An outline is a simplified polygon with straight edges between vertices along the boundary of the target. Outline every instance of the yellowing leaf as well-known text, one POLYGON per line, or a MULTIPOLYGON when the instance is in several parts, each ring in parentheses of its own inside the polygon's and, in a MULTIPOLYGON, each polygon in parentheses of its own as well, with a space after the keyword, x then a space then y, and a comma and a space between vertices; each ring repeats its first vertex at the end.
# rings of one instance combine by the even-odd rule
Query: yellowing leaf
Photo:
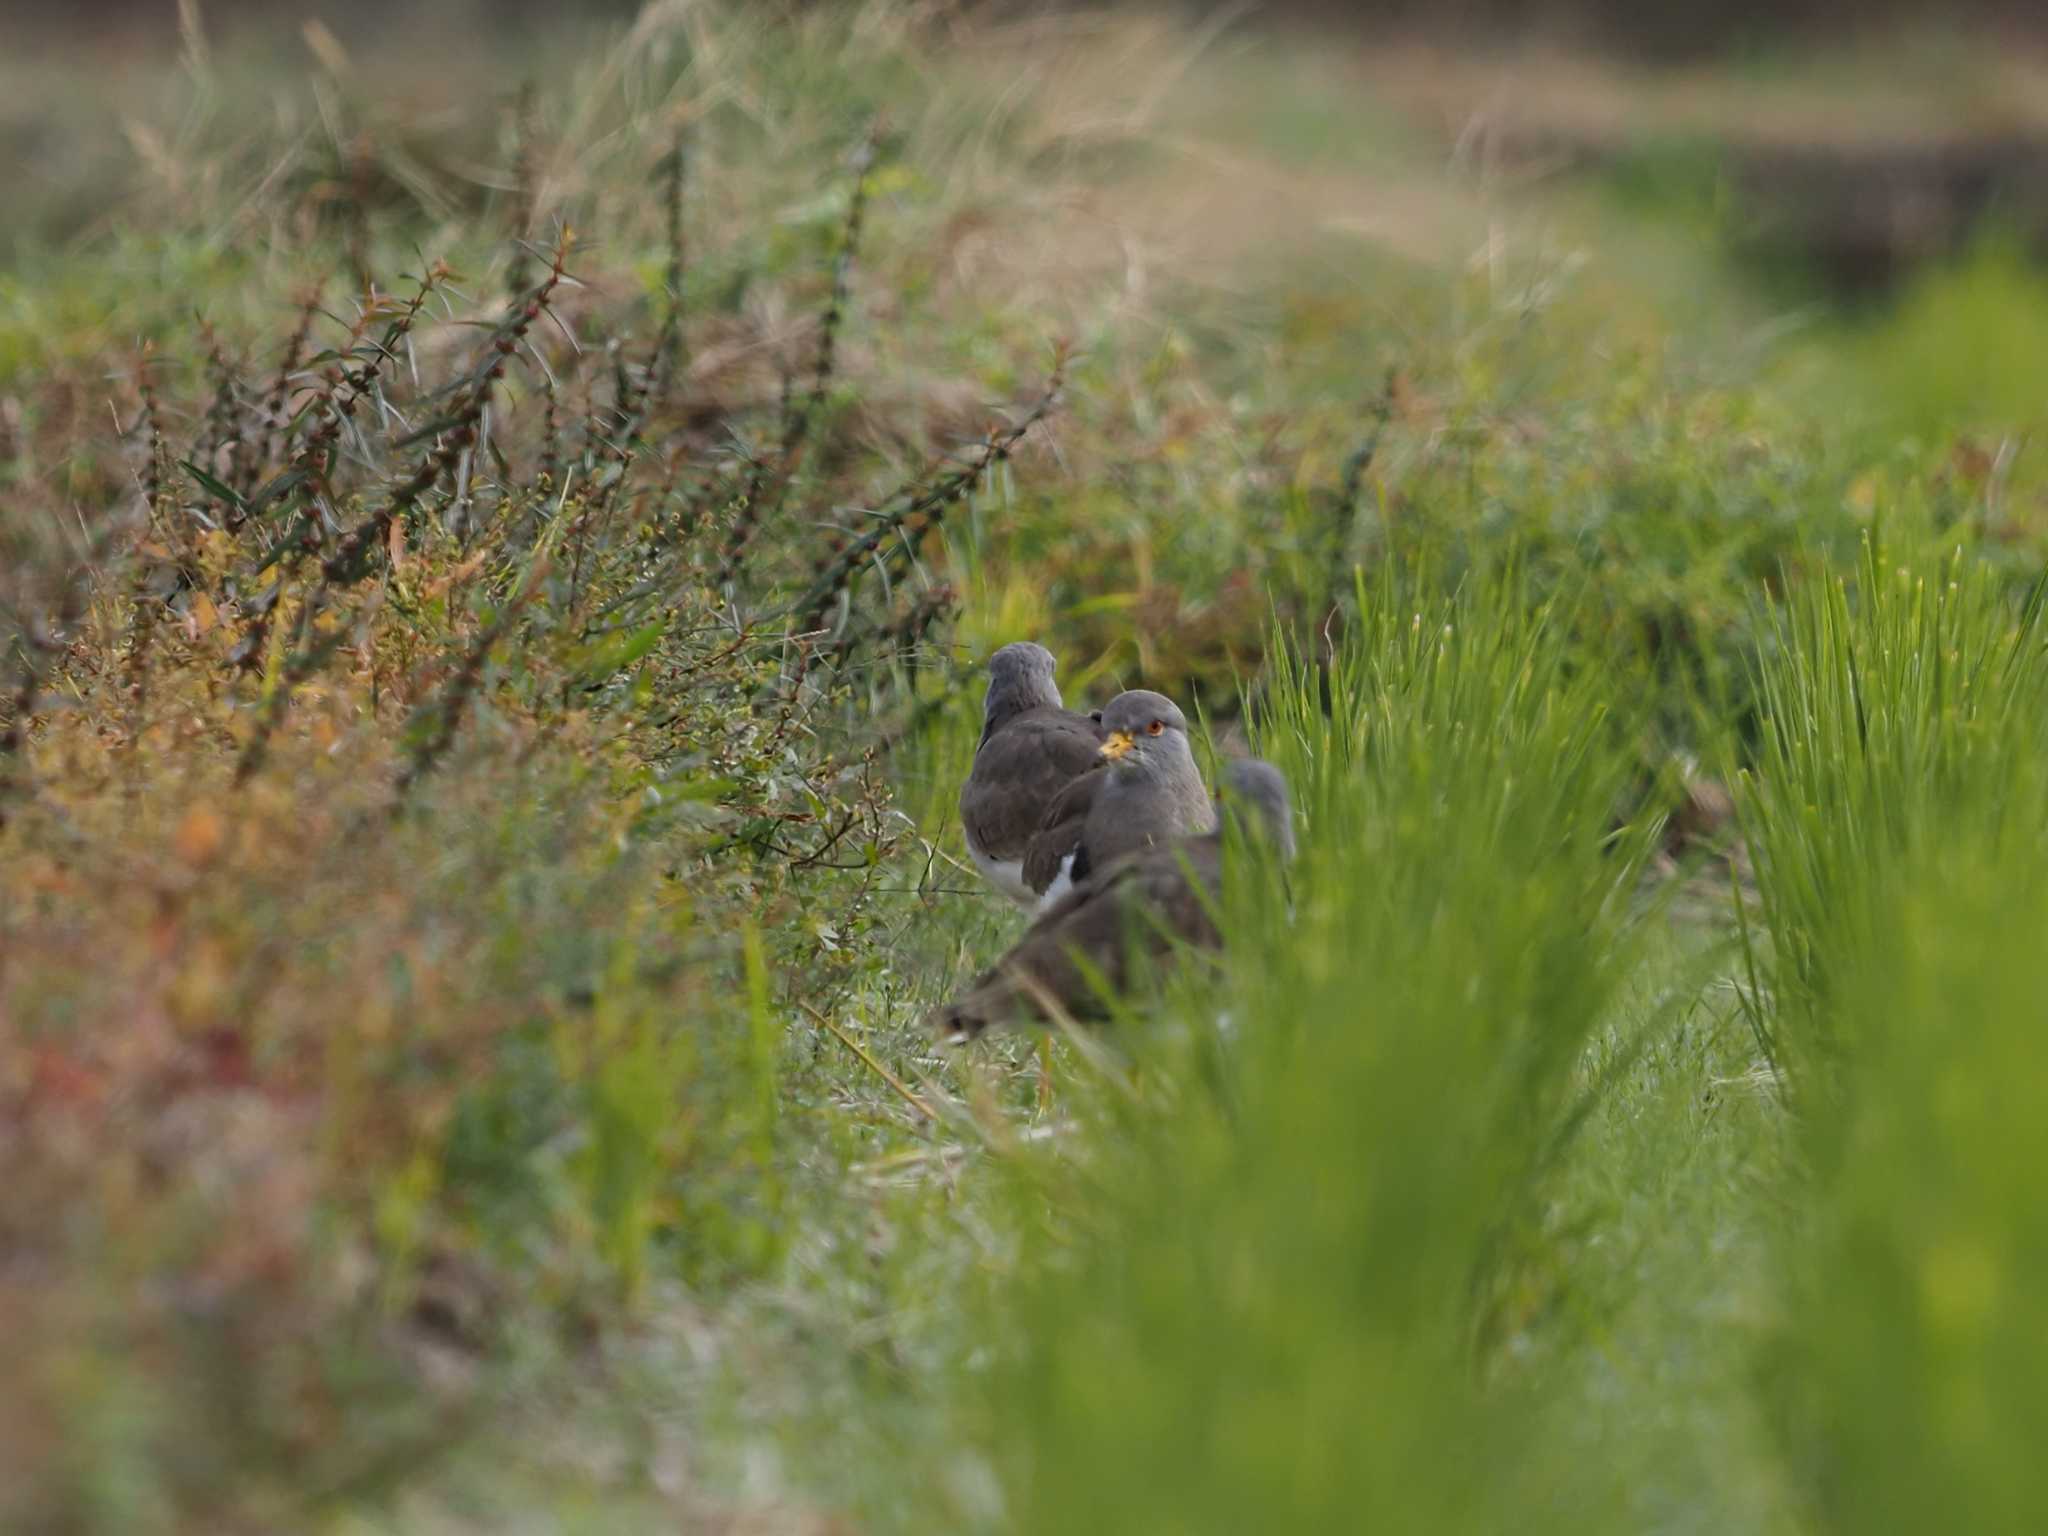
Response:
POLYGON ((478 552, 462 563, 428 584, 423 590, 428 596, 438 596, 447 592, 451 586, 464 582, 477 573, 488 559, 489 550, 478 552))
POLYGON ((212 808, 200 806, 189 809, 173 835, 173 851, 182 862, 194 868, 203 867, 217 856, 225 840, 227 827, 224 818, 212 808))

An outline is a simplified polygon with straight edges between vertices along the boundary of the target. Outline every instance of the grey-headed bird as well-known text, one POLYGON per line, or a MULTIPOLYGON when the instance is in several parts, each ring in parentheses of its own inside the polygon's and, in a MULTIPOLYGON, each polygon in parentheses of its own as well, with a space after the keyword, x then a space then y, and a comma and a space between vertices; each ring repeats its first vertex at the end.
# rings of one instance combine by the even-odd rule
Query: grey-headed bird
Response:
POLYGON ((977 869, 1003 894, 1025 906, 1034 904, 1039 893, 1026 884, 1022 872, 1026 852, 1056 797, 1080 776, 1099 768, 1106 732, 1097 717, 1065 709, 1054 677, 1057 662, 1049 650, 1028 641, 1002 646, 989 658, 983 732, 959 802, 966 843, 977 869))
POLYGON ((1049 803, 1040 829, 1027 846, 1022 865, 1023 883, 1040 896, 1039 911, 1044 912, 1106 865, 1126 855, 1179 836, 1206 832, 1215 825, 1215 811, 1195 763, 1184 715, 1170 700, 1154 691, 1134 690, 1117 695, 1101 712, 1106 738, 1099 747, 1100 767, 1076 778, 1049 803))
MULTIPOLYGON (((1224 943, 1214 915, 1221 891, 1223 838, 1220 823, 1205 833, 1153 843, 1097 867, 1089 878, 1043 912, 1019 942, 962 996, 937 1010, 932 1021, 944 1038, 971 1039, 992 1025, 1016 1021, 1101 1018, 1107 1010, 1106 994, 1121 995, 1129 986, 1133 959, 1156 964, 1178 943, 1213 949, 1224 943)), ((1295 851, 1291 803, 1285 778, 1269 763, 1246 758, 1226 768, 1224 812, 1243 826, 1247 836, 1266 839, 1283 861, 1295 851)))

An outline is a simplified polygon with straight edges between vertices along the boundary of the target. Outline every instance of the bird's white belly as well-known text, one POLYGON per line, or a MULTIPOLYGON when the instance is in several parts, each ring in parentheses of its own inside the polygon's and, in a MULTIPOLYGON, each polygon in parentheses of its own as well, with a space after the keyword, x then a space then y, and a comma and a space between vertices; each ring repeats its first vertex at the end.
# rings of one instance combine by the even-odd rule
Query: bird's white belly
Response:
POLYGON ((1034 914, 1043 914, 1074 888, 1071 872, 1077 855, 1070 852, 1062 858, 1058 871, 1052 881, 1037 899, 1034 914))
POLYGON ((1023 879, 1021 859, 995 860, 973 845, 970 840, 969 852, 977 869, 999 892, 1020 905, 1031 905, 1035 895, 1023 879))

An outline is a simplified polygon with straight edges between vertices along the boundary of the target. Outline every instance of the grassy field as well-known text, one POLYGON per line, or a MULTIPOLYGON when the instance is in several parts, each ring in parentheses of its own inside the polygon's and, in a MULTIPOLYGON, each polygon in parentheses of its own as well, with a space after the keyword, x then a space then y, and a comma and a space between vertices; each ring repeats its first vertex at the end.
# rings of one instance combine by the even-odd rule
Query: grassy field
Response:
MULTIPOLYGON (((2048 926, 2048 630, 2037 582, 2048 541, 2048 281, 1996 234, 1881 301, 1844 306, 1745 267, 1694 146, 1564 178, 1520 178, 1437 119, 1471 84, 1356 45, 1127 16, 991 24, 877 0, 781 18, 762 6, 654 4, 629 29, 536 37, 211 40, 193 7, 180 57, 0 63, 21 171, 0 294, 0 1242, 0 1529, 26 1531, 2031 1531, 2048 1497, 2048 1243, 2035 946, 2048 926), (967 864, 953 801, 979 729, 979 658, 1025 635, 1055 647, 1070 701, 1148 685, 1188 704, 1207 760, 1250 747, 1290 775, 1304 850, 1278 902, 1271 868, 1231 865, 1227 953, 1190 961, 1100 1034, 940 1048, 922 1022, 1020 927, 967 864)), ((1685 95, 1697 110, 1806 78, 1790 60, 1685 95)))

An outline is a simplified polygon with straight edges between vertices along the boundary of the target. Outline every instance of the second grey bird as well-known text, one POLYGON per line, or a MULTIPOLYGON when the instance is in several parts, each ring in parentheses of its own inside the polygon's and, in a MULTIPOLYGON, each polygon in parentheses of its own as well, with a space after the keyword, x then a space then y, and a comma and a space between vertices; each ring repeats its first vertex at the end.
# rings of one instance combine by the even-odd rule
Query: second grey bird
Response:
POLYGON ((1098 768, 1105 731, 1097 717, 1066 710, 1054 678, 1056 663, 1051 651, 1030 642, 1015 642, 1000 648, 989 658, 983 732, 959 801, 965 840, 977 868, 1000 892, 1023 905, 1032 905, 1038 893, 1024 881, 1021 865, 1051 803, 1075 778, 1098 768))
POLYGON ((1215 811, 1194 760, 1185 717, 1173 702, 1157 692, 1134 690, 1117 695, 1101 712, 1106 737, 1099 751, 1103 762, 1099 770, 1076 779, 1053 799, 1023 858, 1023 882, 1040 895, 1041 912, 1114 859, 1176 837, 1207 832, 1216 824, 1215 811))
MULTIPOLYGON (((1206 834, 1173 839, 1112 861, 1041 914, 1017 945, 960 997, 936 1011, 932 1021, 943 1036, 955 1041, 970 1039, 992 1025, 1019 1020, 1091 1019, 1105 1016, 1108 997, 1124 993, 1132 982, 1133 963, 1159 962, 1178 943, 1214 949, 1225 941, 1215 919, 1221 890, 1224 845, 1220 827, 1206 834)), ((1267 762, 1246 758, 1226 767, 1224 813, 1241 825, 1247 838, 1267 840, 1282 861, 1291 859, 1296 848, 1286 779, 1267 762)))

